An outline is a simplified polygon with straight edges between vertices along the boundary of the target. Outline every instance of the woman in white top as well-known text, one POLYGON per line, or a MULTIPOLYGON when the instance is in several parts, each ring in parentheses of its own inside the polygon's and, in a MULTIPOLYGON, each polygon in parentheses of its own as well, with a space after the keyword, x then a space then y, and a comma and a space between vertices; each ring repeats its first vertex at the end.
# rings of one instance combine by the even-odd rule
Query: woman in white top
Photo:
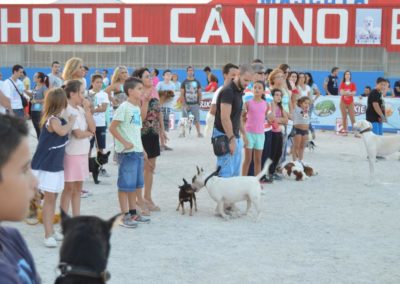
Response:
POLYGON ((63 210, 68 213, 70 203, 72 206, 72 216, 80 216, 80 201, 83 182, 89 175, 88 155, 89 155, 90 140, 94 135, 96 128, 95 122, 91 113, 90 102, 86 99, 84 99, 85 90, 83 84, 80 80, 69 80, 65 86, 65 90, 68 100, 67 115, 76 115, 76 120, 69 137, 69 142, 66 146, 64 160, 64 178, 65 182, 60 205, 63 210))

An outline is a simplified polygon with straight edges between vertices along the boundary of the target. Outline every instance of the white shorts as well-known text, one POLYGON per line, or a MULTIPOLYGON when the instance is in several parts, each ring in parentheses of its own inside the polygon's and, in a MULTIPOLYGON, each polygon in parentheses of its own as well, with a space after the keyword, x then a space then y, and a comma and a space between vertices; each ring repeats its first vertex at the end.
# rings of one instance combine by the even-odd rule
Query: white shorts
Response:
POLYGON ((51 172, 39 170, 32 170, 33 174, 38 178, 39 183, 38 187, 40 191, 45 191, 55 193, 59 193, 63 191, 64 187, 64 171, 55 172, 51 172))

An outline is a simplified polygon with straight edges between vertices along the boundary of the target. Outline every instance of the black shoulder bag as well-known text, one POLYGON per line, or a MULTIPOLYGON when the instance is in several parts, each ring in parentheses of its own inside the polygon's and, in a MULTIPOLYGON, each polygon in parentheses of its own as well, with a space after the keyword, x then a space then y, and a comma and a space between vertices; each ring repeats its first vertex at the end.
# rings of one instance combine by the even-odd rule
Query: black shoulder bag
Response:
POLYGON ((14 87, 20 96, 23 108, 26 108, 24 107, 28 106, 28 101, 23 94, 21 94, 16 86, 13 81, 14 80, 9 79, 12 83, 14 87))

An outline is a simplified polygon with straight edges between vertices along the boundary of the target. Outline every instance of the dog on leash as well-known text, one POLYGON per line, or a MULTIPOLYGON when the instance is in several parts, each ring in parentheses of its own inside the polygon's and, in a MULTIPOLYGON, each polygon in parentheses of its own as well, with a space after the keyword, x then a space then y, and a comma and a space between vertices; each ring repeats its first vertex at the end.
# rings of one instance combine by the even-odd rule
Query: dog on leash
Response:
POLYGON ((64 237, 60 251, 60 261, 58 267, 61 273, 56 279, 55 284, 90 284, 105 283, 110 277, 110 273, 106 270, 110 249, 110 243, 111 229, 115 221, 119 214, 106 221, 94 216, 80 216, 72 218, 68 216, 65 212, 61 210, 61 226, 64 237))
POLYGON ((98 156, 89 158, 89 172, 91 172, 93 177, 94 182, 95 184, 99 184, 98 175, 99 177, 100 168, 104 165, 108 163, 108 159, 110 155, 111 152, 109 151, 105 154, 99 151, 97 151, 97 155, 98 156))
POLYGON ((197 204, 196 200, 195 191, 191 185, 184 179, 183 180, 184 184, 178 188, 180 188, 179 195, 179 202, 176 211, 179 211, 179 208, 182 207, 182 215, 186 214, 185 213, 184 206, 184 202, 189 202, 190 204, 190 211, 189 215, 192 216, 193 203, 194 201, 195 209, 196 213, 197 211, 197 204))
POLYGON ((214 172, 208 176, 205 175, 204 170, 197 167, 197 173, 192 180, 192 186, 197 193, 201 188, 206 187, 210 196, 217 204, 217 211, 226 221, 229 217, 224 211, 225 206, 230 206, 233 210, 236 202, 243 201, 247 201, 247 208, 244 214, 247 215, 252 203, 257 211, 256 220, 257 222, 259 220, 261 211, 261 187, 260 180, 267 172, 271 163, 271 159, 268 159, 265 164, 261 172, 256 176, 239 176, 227 178, 218 177, 220 167, 214 172))
POLYGON ((362 136, 366 149, 368 156, 370 173, 370 177, 369 184, 373 184, 375 181, 375 164, 377 156, 384 156, 392 154, 400 151, 400 135, 387 136, 383 136, 377 135, 372 132, 372 124, 365 120, 360 120, 355 123, 354 126, 359 132, 362 136))
POLYGON ((310 165, 305 164, 298 161, 293 161, 285 164, 285 165, 282 169, 282 174, 286 177, 290 179, 293 179, 297 181, 305 181, 303 180, 310 178, 308 177, 314 176, 318 174, 310 165))

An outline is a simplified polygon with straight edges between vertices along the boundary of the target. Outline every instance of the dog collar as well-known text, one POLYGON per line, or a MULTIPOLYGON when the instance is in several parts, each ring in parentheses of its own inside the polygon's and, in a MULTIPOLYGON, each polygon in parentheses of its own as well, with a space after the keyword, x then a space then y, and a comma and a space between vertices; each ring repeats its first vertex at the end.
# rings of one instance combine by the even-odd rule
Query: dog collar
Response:
POLYGON ((368 128, 361 131, 358 133, 362 134, 366 132, 372 131, 372 129, 373 128, 369 127, 368 128))
POLYGON ((209 179, 213 177, 214 176, 218 176, 219 173, 221 169, 221 166, 218 166, 217 170, 211 174, 211 175, 207 177, 204 183, 204 185, 205 187, 209 179))
POLYGON ((92 278, 96 278, 101 279, 104 283, 108 281, 111 277, 111 274, 106 270, 103 271, 99 273, 100 272, 95 272, 91 270, 84 267, 71 265, 63 262, 58 265, 59 271, 60 269, 61 275, 58 277, 65 277, 69 275, 83 276, 92 278))

